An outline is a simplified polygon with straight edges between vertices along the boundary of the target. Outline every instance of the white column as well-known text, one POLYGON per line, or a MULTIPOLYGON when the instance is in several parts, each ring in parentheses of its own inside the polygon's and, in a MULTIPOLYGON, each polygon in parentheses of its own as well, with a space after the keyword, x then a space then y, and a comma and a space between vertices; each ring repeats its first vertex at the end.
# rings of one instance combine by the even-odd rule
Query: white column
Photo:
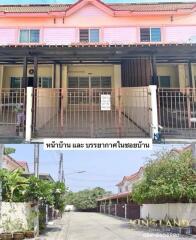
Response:
POLYGON ((157 86, 155 85, 151 85, 147 88, 149 88, 149 105, 150 113, 148 114, 150 114, 149 118, 150 116, 151 130, 151 137, 154 139, 155 134, 159 133, 158 132, 158 116, 157 99, 157 92, 156 94, 157 86))
POLYGON ((33 88, 31 87, 27 87, 26 98, 27 99, 26 102, 26 123, 25 140, 28 142, 32 141, 31 140, 32 126, 32 111, 33 95, 33 88))
POLYGON ((47 203, 45 207, 46 207, 46 224, 48 224, 48 210, 49 208, 47 203))
POLYGON ((117 204, 115 204, 115 216, 117 216, 117 204))

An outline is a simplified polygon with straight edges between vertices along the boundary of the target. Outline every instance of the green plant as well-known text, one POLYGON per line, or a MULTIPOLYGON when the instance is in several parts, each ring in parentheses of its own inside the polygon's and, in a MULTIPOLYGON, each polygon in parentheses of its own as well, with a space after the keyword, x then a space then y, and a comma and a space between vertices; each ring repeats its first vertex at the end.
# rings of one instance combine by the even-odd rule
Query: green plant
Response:
POLYGON ((5 169, 1 169, 0 172, 0 180, 2 183, 2 191, 3 201, 15 202, 19 202, 24 201, 24 196, 27 189, 28 181, 27 179, 21 176, 21 171, 19 170, 18 169, 11 172, 5 169))
POLYGON ((140 204, 147 203, 155 203, 178 202, 196 202, 196 183, 195 179, 196 175, 196 171, 192 167, 192 156, 191 151, 188 151, 178 154, 171 153, 171 152, 160 155, 154 160, 150 160, 146 166, 144 170, 144 174, 143 179, 133 186, 132 199, 136 202, 140 204))
POLYGON ((84 210, 89 209, 93 209, 97 207, 97 199, 108 193, 103 189, 99 187, 92 189, 88 189, 74 193, 72 192, 67 193, 65 197, 66 203, 67 204, 73 204, 77 209, 84 210))

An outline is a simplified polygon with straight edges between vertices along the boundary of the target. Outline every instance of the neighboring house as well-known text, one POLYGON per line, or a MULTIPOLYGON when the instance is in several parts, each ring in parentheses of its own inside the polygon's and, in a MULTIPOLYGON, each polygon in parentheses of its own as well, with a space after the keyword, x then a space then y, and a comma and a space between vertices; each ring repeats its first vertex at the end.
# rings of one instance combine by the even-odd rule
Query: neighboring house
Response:
POLYGON ((142 178, 143 174, 143 167, 141 167, 137 172, 129 176, 124 176, 122 180, 123 181, 121 181, 116 185, 118 188, 118 193, 128 192, 130 193, 132 192, 133 184, 137 182, 142 178))
POLYGON ((143 175, 143 167, 141 167, 137 172, 129 176, 124 176, 122 180, 116 185, 118 188, 118 192, 119 193, 106 196, 103 197, 97 200, 98 210, 99 212, 125 218, 134 219, 140 218, 140 206, 132 202, 131 197, 130 199, 133 185, 141 179, 143 175))
POLYGON ((11 137, 22 136, 26 130, 25 139, 30 142, 33 138, 40 139, 51 137, 153 137, 158 130, 158 123, 162 126, 162 132, 166 138, 196 138, 196 115, 194 110, 196 79, 196 59, 194 53, 196 49, 196 3, 192 2, 138 4, 126 3, 105 3, 99 0, 81 0, 73 4, 0 5, 0 109, 2 113, 0 117, 0 137, 11 137), (149 88, 150 84, 158 87, 158 92, 156 100, 156 89, 149 88), (33 105, 33 114, 31 114, 31 101, 33 105), (110 97, 102 97, 102 95, 110 95, 110 97), (23 117, 25 112, 29 117, 23 117), (105 103, 109 108, 104 108, 105 103), (27 86, 29 90, 26 95, 27 86), (25 109, 27 99, 28 103, 25 109))
POLYGON ((130 202, 130 196, 132 191, 133 185, 134 184, 139 181, 142 177, 143 176, 143 172, 144 168, 142 166, 137 172, 133 174, 128 176, 124 176, 122 180, 118 183, 116 185, 118 188, 118 192, 117 194, 113 194, 108 196, 106 196, 98 200, 100 202, 105 203, 114 202, 112 203, 126 202, 130 202))
MULTIPOLYGON (((51 182, 55 182, 55 181, 49 173, 40 173, 39 175, 39 179, 46 180, 51 182)), ((22 174, 24 177, 28 178, 35 175, 33 174, 35 173, 28 173, 30 172, 26 173, 26 172, 22 174)))
POLYGON ((8 156, 4 155, 3 157, 3 161, 2 168, 4 168, 11 171, 18 169, 19 169, 23 172, 25 173, 29 173, 29 169, 28 164, 26 161, 19 161, 12 158, 11 156, 7 155, 8 156))

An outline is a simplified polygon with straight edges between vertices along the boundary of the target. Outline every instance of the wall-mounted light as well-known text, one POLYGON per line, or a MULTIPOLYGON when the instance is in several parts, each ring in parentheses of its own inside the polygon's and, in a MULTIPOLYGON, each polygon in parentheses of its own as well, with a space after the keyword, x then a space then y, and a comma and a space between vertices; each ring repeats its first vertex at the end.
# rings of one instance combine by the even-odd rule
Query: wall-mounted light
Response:
POLYGON ((170 21, 173 22, 174 20, 173 14, 170 18, 170 21))

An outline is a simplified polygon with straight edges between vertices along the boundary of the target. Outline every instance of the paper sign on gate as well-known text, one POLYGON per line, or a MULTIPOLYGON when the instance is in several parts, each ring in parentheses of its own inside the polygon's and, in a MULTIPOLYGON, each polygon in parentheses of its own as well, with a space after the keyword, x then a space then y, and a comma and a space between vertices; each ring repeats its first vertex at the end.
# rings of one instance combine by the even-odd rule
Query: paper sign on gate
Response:
POLYGON ((111 95, 109 94, 102 94, 101 97, 101 111, 110 111, 111 109, 111 95))

